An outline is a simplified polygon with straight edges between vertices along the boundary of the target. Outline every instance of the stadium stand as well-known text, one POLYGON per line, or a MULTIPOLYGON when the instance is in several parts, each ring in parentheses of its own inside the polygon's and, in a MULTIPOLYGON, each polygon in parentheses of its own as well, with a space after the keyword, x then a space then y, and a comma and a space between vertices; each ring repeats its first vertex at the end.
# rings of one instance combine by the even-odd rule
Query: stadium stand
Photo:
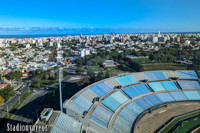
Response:
POLYGON ((132 75, 128 75, 126 76, 122 76, 115 79, 123 86, 126 86, 132 84, 137 83, 137 81, 132 75))
POLYGON ((102 103, 109 108, 114 111, 120 106, 120 103, 119 103, 111 97, 110 96, 108 97, 104 100, 103 99, 102 103))
POLYGON ((96 87, 98 86, 94 86, 89 89, 91 90, 100 97, 101 97, 107 93, 105 92, 100 88, 96 87))
POLYGON ((153 105, 161 104, 162 103, 159 98, 155 95, 151 95, 144 97, 153 105))
POLYGON ((178 88, 174 82, 172 81, 163 81, 161 82, 162 84, 165 88, 165 89, 169 90, 178 89, 178 88))
POLYGON ((139 84, 141 85, 135 85, 134 88, 141 94, 150 93, 151 92, 148 87, 144 84, 139 84))
POLYGON ((136 103, 145 110, 146 109, 152 106, 145 98, 142 98, 135 100, 135 104, 136 103))
POLYGON ((108 93, 113 91, 113 89, 108 86, 105 82, 100 82, 102 83, 96 84, 96 85, 91 87, 90 90, 92 90, 94 93, 100 97, 101 97, 108 93))
POLYGON ((107 127, 110 119, 113 113, 101 105, 98 105, 92 114, 90 118, 92 120, 96 122, 97 123, 101 124, 103 126, 107 127))
POLYGON ((93 129, 89 127, 87 127, 86 132, 87 133, 96 133, 98 132, 93 129))
POLYGON ((113 127, 114 127, 119 131, 117 131, 118 133, 121 129, 121 132, 128 133, 131 131, 131 128, 130 128, 132 124, 133 123, 130 123, 124 119, 119 116, 117 116, 114 122, 113 127))
POLYGON ((181 101, 188 100, 183 93, 184 92, 169 92, 172 97, 177 101, 181 101))
MULTIPOLYGON (((115 77, 108 78, 88 86, 77 93, 71 98, 67 100, 63 103, 64 110, 62 113, 57 111, 53 112, 48 121, 44 124, 48 124, 49 130, 53 133, 83 133, 81 132, 92 133, 102 132, 111 133, 131 133, 133 127, 133 123, 143 116, 143 113, 148 112, 152 109, 161 107, 158 105, 167 105, 166 103, 170 102, 185 101, 183 102, 192 101, 200 101, 200 85, 198 79, 199 78, 196 72, 191 70, 189 71, 173 71, 145 72, 133 73, 129 75, 123 75, 115 77), (117 86, 122 86, 117 89, 114 88, 117 86), (93 100, 99 97, 99 100, 95 101, 93 100), (146 80, 148 81, 141 81, 146 80)), ((39 120, 43 122, 43 120, 39 120)))
POLYGON ((58 128, 59 128, 69 133, 76 133, 81 132, 82 127, 82 123, 79 122, 75 120, 69 116, 61 112, 58 117, 55 123, 55 127, 58 128))
POLYGON ((140 73, 134 73, 134 75, 133 75, 137 81, 145 80, 149 80, 148 79, 143 72, 138 72, 140 73))
POLYGON ((75 111, 80 111, 82 112, 78 112, 81 113, 83 112, 81 111, 85 110, 83 111, 88 111, 89 109, 92 105, 93 104, 81 96, 79 96, 72 102, 74 103, 72 107, 71 105, 72 108, 70 109, 73 109, 75 111), (76 109, 75 105, 76 106, 79 107, 83 109, 83 110, 77 110, 76 109))
POLYGON ((195 84, 194 85, 193 81, 177 81, 180 86, 183 90, 186 89, 196 89, 195 84))
POLYGON ((133 122, 136 118, 136 116, 131 112, 129 110, 125 108, 124 107, 118 115, 124 119, 131 123, 133 123, 133 122))
POLYGON ((89 89, 88 89, 82 93, 81 96, 88 100, 88 101, 92 102, 94 98, 98 97, 98 95, 97 95, 92 91, 89 89))
POLYGON ((52 133, 66 133, 64 131, 55 127, 52 129, 52 133))
POLYGON ((193 82, 198 90, 199 88, 200 90, 200 85, 198 81, 193 81, 193 82))
POLYGON ((167 79, 174 78, 178 78, 178 75, 176 71, 165 71, 163 72, 167 79))
POLYGON ((158 93, 160 94, 155 94, 164 102, 170 102, 175 100, 168 94, 170 93, 158 93))
POLYGON ((110 79, 106 79, 105 82, 106 84, 112 88, 116 87, 114 86, 119 86, 121 84, 114 78, 108 78, 110 79))
POLYGON ((110 96, 119 103, 122 104, 127 101, 129 100, 126 96, 119 91, 114 93, 110 96))
POLYGON ((164 72, 147 72, 145 73, 144 73, 148 79, 150 81, 159 80, 163 80, 167 79, 163 73, 164 72))
POLYGON ((70 104, 69 108, 73 110, 78 114, 82 116, 85 110, 78 105, 75 104, 75 103, 71 103, 73 104, 70 104))
POLYGON ((104 91, 106 94, 112 91, 113 91, 113 89, 109 87, 106 83, 102 82, 96 85, 96 87, 97 87, 104 91))
POLYGON ((184 93, 187 97, 189 100, 200 100, 200 96, 198 92, 196 91, 184 91, 184 93))
POLYGON ((197 74, 195 71, 177 71, 178 74, 180 79, 198 79, 198 75, 197 74))
POLYGON ((151 82, 153 83, 148 83, 148 84, 152 89, 154 92, 158 91, 162 91, 166 89, 160 84, 162 83, 158 82, 151 82))
POLYGON ((133 98, 140 95, 138 91, 137 91, 132 87, 128 87, 130 88, 126 88, 122 90, 131 98, 133 98))

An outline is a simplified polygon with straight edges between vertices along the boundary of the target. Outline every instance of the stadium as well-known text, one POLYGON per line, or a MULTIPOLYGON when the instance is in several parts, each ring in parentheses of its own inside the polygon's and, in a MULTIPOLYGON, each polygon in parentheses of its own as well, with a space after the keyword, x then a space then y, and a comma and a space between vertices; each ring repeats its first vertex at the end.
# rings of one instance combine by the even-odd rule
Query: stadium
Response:
POLYGON ((164 70, 166 71, 159 71, 141 72, 122 74, 115 77, 111 77, 100 81, 90 85, 78 92, 68 100, 63 103, 63 111, 57 111, 50 108, 47 108, 42 111, 40 117, 35 124, 46 124, 48 127, 48 132, 53 133, 96 133, 100 132, 105 133, 128 133, 161 132, 162 127, 165 127, 165 123, 175 116, 186 114, 193 111, 198 111, 200 108, 200 90, 199 77, 197 71, 170 71, 164 70))

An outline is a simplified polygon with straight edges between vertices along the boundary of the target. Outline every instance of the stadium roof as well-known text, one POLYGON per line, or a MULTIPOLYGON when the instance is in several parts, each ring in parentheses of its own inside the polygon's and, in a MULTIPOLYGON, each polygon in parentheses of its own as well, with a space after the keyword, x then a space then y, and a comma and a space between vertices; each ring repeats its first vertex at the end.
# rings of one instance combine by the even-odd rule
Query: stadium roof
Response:
POLYGON ((71 132, 71 133, 84 131, 87 133, 104 132, 113 133, 117 132, 121 133, 134 131, 134 124, 137 119, 143 112, 147 111, 151 108, 159 105, 164 104, 171 102, 188 101, 200 101, 200 89, 199 78, 198 74, 194 71, 158 71, 154 72, 143 72, 124 74, 114 77, 109 78, 95 83, 86 87, 77 93, 68 100, 63 103, 64 112, 58 112, 55 117, 55 110, 53 115, 46 121, 50 128, 49 132, 55 133, 58 132, 71 132), (50 120, 52 124, 48 124, 50 120))

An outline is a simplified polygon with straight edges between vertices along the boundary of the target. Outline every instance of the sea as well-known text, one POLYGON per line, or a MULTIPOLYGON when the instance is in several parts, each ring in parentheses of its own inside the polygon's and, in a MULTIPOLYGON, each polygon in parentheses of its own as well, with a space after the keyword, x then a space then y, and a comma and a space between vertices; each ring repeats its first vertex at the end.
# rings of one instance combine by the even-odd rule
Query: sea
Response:
MULTIPOLYGON (((0 33, 0 37, 1 39, 6 38, 14 38, 19 39, 28 38, 32 38, 47 37, 64 37, 70 35, 72 36, 77 35, 81 35, 79 34, 21 34, 13 35, 15 34, 7 35, 1 35, 0 33)), ((195 34, 200 33, 200 32, 162 32, 162 34, 195 34)), ((158 32, 142 32, 138 33, 140 32, 136 32, 132 34, 141 34, 150 33, 154 33, 154 34, 158 32)), ((94 35, 103 34, 103 32, 101 33, 92 33, 82 34, 85 35, 94 35)), ((116 33, 115 31, 114 34, 122 34, 122 32, 116 33)), ((104 34, 109 34, 113 32, 107 33, 107 32, 104 34)), ((132 32, 128 32, 126 33, 130 33, 132 32)))

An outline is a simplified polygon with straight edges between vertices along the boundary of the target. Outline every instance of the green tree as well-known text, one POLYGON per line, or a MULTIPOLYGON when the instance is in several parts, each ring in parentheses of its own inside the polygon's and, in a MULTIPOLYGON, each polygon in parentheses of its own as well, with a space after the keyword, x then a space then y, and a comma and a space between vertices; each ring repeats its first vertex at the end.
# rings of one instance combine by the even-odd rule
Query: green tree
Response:
POLYGON ((0 89, 0 95, 3 99, 7 100, 12 96, 14 95, 14 88, 10 85, 8 85, 8 86, 2 89, 0 89))
POLYGON ((4 103, 4 97, 3 99, 0 95, 0 103, 4 103))
POLYGON ((10 80, 14 80, 19 81, 17 80, 21 79, 22 75, 22 72, 20 71, 13 71, 15 72, 10 72, 7 76, 10 80))

